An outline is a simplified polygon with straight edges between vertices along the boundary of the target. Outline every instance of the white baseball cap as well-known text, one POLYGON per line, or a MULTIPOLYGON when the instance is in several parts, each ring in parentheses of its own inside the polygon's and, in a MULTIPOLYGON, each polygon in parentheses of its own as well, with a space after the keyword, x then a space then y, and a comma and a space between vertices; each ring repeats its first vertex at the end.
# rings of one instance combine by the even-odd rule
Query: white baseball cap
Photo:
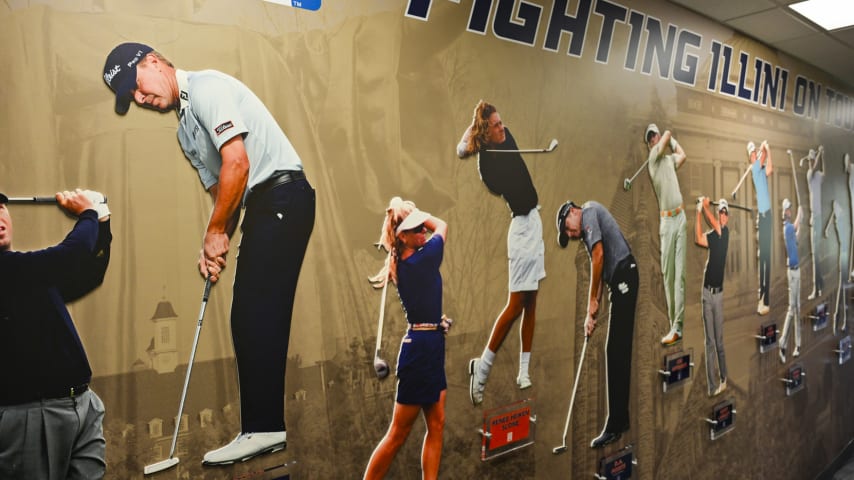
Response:
POLYGON ((790 200, 788 198, 784 198, 782 202, 782 208, 784 211, 791 208, 792 205, 790 200))
POLYGON ((717 211, 720 212, 724 210, 728 213, 728 203, 725 198, 721 198, 717 203, 717 211))
POLYGON ((660 134, 660 132, 656 124, 652 123, 650 123, 647 127, 645 131, 644 138, 645 143, 648 143, 650 133, 660 134))

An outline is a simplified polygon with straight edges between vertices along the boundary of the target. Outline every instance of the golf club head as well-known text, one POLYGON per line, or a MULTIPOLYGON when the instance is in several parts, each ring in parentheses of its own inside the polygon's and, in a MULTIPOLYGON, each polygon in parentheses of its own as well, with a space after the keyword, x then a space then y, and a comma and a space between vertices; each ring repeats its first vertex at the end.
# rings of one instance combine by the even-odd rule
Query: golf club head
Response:
POLYGON ((546 150, 547 152, 551 152, 552 151, 557 147, 558 143, 557 139, 552 139, 551 142, 546 150))
POLYGON ((385 379, 390 374, 390 369, 388 363, 384 360, 380 358, 375 358, 373 366, 378 379, 385 379))
POLYGON ((565 445, 560 445, 562 446, 555 447, 553 448, 552 453, 556 455, 559 454, 563 453, 567 450, 567 446, 565 445))
POLYGON ((624 181, 623 187, 625 191, 629 191, 631 187, 631 181, 627 178, 625 178, 624 181))
POLYGON ((147 475, 165 470, 173 467, 179 463, 179 458, 175 457, 171 457, 171 458, 145 466, 144 469, 144 474, 147 475))

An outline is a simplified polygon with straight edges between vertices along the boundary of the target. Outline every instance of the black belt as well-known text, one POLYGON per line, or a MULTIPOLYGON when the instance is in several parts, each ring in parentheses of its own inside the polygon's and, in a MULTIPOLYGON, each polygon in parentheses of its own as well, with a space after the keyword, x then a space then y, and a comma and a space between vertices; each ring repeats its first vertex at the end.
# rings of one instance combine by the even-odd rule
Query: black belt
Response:
POLYGON ((714 294, 722 292, 723 288, 724 287, 717 287, 705 286, 704 288, 710 291, 711 294, 714 294))
POLYGON ((76 397, 89 390, 88 382, 80 385, 52 390, 47 390, 32 394, 15 394, 13 393, 0 395, 0 405, 17 405, 42 400, 69 398, 76 397))
POLYGON ((276 171, 264 181, 258 184, 252 188, 252 193, 260 193, 284 184, 290 183, 298 180, 305 179, 305 175, 303 171, 299 170, 288 170, 284 171, 276 171))
POLYGON ((789 270, 793 271, 797 271, 799 268, 799 266, 795 266, 793 267, 788 267, 789 270))

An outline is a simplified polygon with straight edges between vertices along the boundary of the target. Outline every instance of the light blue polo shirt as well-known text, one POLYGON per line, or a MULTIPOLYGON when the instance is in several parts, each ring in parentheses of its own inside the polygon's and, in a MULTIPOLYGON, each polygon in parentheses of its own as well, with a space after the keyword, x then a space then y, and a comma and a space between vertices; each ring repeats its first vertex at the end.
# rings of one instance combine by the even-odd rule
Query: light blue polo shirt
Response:
POLYGON ((770 198, 767 180, 766 170, 765 166, 760 165, 760 160, 757 158, 751 165, 751 171, 757 199, 757 208, 759 213, 763 214, 769 211, 771 207, 770 198))
POLYGON ((218 71, 210 70, 191 72, 175 69, 180 95, 178 138, 185 155, 198 172, 200 179, 206 190, 219 182, 219 175, 222 164, 220 149, 224 143, 238 135, 242 135, 249 160, 249 174, 244 195, 244 201, 252 188, 269 178, 277 170, 303 171, 302 162, 288 138, 265 106, 249 88, 237 79, 218 71))

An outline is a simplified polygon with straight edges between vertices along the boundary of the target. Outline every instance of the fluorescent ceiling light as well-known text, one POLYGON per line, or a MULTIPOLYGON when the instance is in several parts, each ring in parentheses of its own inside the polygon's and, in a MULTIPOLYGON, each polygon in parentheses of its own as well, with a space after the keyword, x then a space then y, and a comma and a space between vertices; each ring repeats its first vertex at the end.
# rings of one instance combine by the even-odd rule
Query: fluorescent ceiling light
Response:
POLYGON ((828 30, 833 30, 854 25, 854 3, 850 0, 809 0, 788 5, 789 7, 820 26, 828 30))

